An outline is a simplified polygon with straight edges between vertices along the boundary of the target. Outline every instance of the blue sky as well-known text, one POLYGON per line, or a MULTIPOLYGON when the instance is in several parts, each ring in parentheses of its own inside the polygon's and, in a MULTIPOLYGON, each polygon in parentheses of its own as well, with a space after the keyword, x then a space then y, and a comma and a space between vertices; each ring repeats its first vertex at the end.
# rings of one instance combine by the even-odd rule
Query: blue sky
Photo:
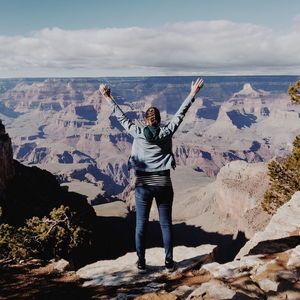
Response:
POLYGON ((234 22, 251 23, 268 26, 277 30, 287 28, 291 25, 293 17, 300 13, 300 0, 294 0, 208 0, 105 0, 0 0, 1 5, 0 14, 0 34, 5 35, 14 35, 18 34, 25 35, 34 30, 39 30, 46 27, 59 27, 63 29, 73 30, 95 28, 142 26, 140 27, 159 26, 167 23, 180 22, 185 22, 201 20, 205 21, 210 20, 226 19, 234 22))
POLYGON ((296 74, 300 65, 300 40, 299 36, 300 26, 300 0, 280 1, 276 0, 129 0, 15 0, 0 0, 0 77, 45 76, 113 76, 151 75, 194 75, 200 72, 207 75, 224 74, 296 74))

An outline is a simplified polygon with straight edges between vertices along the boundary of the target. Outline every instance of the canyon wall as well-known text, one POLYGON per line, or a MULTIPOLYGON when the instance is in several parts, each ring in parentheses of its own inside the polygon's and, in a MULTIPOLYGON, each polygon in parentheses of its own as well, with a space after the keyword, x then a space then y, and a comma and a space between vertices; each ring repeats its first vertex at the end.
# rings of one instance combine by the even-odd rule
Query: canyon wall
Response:
MULTIPOLYGON (((114 197, 126 200, 126 190, 132 183, 132 177, 127 168, 127 161, 130 154, 132 139, 121 127, 111 112, 107 104, 97 91, 100 82, 107 82, 112 86, 113 96, 127 115, 139 124, 143 123, 143 112, 149 105, 157 105, 161 110, 163 121, 167 123, 188 93, 192 77, 155 77, 153 78, 129 78, 61 79, 1 80, 2 88, 0 92, 0 118, 4 120, 8 131, 12 139, 15 158, 24 164, 35 165, 48 170, 57 175, 61 183, 78 192, 84 191, 90 201, 102 201, 103 197, 109 201, 114 197)), ((173 149, 178 166, 186 166, 214 178, 221 168, 229 162, 235 160, 243 160, 251 163, 267 161, 274 157, 284 157, 290 153, 292 140, 298 134, 300 107, 291 105, 285 92, 289 84, 295 77, 207 77, 205 86, 188 112, 183 123, 174 136, 173 149)))
POLYGON ((14 175, 15 171, 14 172, 13 159, 13 155, 11 141, 10 137, 8 135, 5 130, 5 126, 3 125, 1 119, 0 121, 0 191, 6 187, 7 183, 14 175))

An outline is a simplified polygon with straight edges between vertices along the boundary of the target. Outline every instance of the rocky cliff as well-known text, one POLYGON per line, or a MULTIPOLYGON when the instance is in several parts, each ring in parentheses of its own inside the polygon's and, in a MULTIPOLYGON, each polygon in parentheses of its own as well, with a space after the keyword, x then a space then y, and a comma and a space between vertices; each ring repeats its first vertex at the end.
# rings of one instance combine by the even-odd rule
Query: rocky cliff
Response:
POLYGON ((12 225, 19 226, 23 224, 25 220, 34 216, 42 217, 48 214, 54 207, 58 207, 63 204, 80 213, 81 217, 84 222, 92 224, 95 214, 92 208, 87 202, 85 197, 79 194, 69 192, 65 189, 61 188, 55 177, 50 172, 35 167, 29 167, 24 165, 13 159, 13 155, 10 138, 6 132, 4 126, 0 122, 0 192, 1 220, 12 225))
POLYGON ((300 265, 300 239, 299 235, 300 225, 299 219, 300 207, 300 191, 294 194, 291 200, 280 207, 267 226, 264 231, 255 234, 253 238, 243 247, 235 260, 226 264, 221 265, 217 263, 207 264, 202 267, 202 271, 207 271, 210 277, 210 281, 200 286, 189 295, 188 299, 291 299, 296 300, 300 299, 299 269, 300 265))
POLYGON ((244 257, 241 253, 238 258, 225 264, 210 261, 214 256, 216 249, 210 245, 205 245, 194 248, 181 247, 175 248, 175 257, 178 262, 178 270, 170 274, 164 271, 162 267, 163 263, 161 258, 162 249, 153 248, 148 250, 148 270, 146 275, 140 275, 134 267, 135 253, 129 253, 115 261, 100 261, 82 268, 76 272, 84 281, 83 286, 99 286, 97 296, 106 299, 131 299, 148 300, 152 299, 227 300, 252 299, 261 300, 265 299, 276 300, 300 300, 299 272, 300 262, 299 216, 300 210, 300 191, 293 196, 290 202, 284 204, 272 218, 269 224, 264 231, 256 235, 245 247, 244 253, 250 252, 244 257))
POLYGON ((9 180, 13 177, 15 172, 13 162, 13 155, 11 141, 10 137, 8 135, 5 130, 5 126, 3 125, 1 119, 0 121, 0 191, 4 189, 8 183, 9 180))
POLYGON ((251 238, 255 232, 264 229, 270 217, 261 208, 260 204, 269 181, 267 173, 267 167, 265 163, 248 163, 244 161, 233 161, 221 168, 215 180, 201 187, 198 185, 186 190, 179 190, 175 196, 173 215, 175 220, 184 220, 187 224, 199 226, 209 232, 217 232, 225 234, 230 233, 236 235, 239 231, 244 232, 247 238, 251 238))
POLYGON ((291 245, 293 245, 293 240, 296 244, 300 244, 300 223, 299 219, 300 207, 300 192, 296 192, 293 196, 290 201, 286 203, 277 210, 276 214, 272 217, 270 221, 266 227, 263 231, 258 231, 245 245, 238 254, 236 258, 238 259, 248 254, 256 254, 264 250, 264 253, 279 252, 286 247, 288 247, 289 240, 291 241, 291 245))

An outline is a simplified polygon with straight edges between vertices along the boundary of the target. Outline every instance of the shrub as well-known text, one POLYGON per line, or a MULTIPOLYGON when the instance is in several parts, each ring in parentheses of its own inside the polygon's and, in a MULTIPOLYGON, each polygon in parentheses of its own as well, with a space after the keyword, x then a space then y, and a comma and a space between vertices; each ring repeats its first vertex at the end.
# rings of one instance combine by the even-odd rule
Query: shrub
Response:
POLYGON ((82 226, 79 221, 75 212, 71 211, 70 208, 62 205, 58 208, 54 208, 50 213, 50 216, 41 218, 35 217, 28 219, 23 227, 16 228, 7 224, 0 224, 0 258, 11 258, 15 260, 23 259, 31 257, 36 257, 48 259, 54 257, 66 257, 70 255, 73 249, 76 249, 84 245, 90 244, 91 240, 91 232, 82 226))
POLYGON ((299 88, 300 90, 300 80, 295 84, 297 85, 290 84, 288 91, 288 93, 290 96, 291 101, 295 103, 300 103, 300 94, 298 90, 299 88))
POLYGON ((0 259, 2 259, 11 258, 16 260, 21 258, 26 257, 26 249, 24 249, 24 246, 22 242, 22 238, 17 229, 14 227, 4 223, 0 225, 0 259))
POLYGON ((300 135, 298 135, 294 141, 293 144, 294 147, 291 155, 282 160, 281 162, 271 161, 268 166, 269 173, 270 179, 270 185, 264 196, 262 203, 262 208, 271 214, 275 213, 278 207, 289 201, 291 197, 295 192, 300 190, 300 135))

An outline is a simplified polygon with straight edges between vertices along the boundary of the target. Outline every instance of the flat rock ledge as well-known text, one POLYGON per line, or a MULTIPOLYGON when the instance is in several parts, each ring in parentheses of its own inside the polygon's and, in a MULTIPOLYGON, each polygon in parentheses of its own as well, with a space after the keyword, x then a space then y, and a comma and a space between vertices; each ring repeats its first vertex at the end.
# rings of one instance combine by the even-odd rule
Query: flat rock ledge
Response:
MULTIPOLYGON (((146 252, 147 273, 144 274, 139 272, 136 267, 137 256, 135 252, 128 253, 114 260, 103 260, 85 266, 77 271, 77 275, 86 280, 83 284, 83 286, 97 285, 106 286, 117 286, 134 284, 139 283, 153 282, 167 272, 164 267, 164 248, 150 248, 146 252)), ((216 245, 203 245, 196 247, 192 247, 178 246, 174 248, 174 259, 177 263, 177 268, 176 273, 180 273, 201 265, 201 264, 213 262, 215 258, 215 254, 217 247, 216 245)))

